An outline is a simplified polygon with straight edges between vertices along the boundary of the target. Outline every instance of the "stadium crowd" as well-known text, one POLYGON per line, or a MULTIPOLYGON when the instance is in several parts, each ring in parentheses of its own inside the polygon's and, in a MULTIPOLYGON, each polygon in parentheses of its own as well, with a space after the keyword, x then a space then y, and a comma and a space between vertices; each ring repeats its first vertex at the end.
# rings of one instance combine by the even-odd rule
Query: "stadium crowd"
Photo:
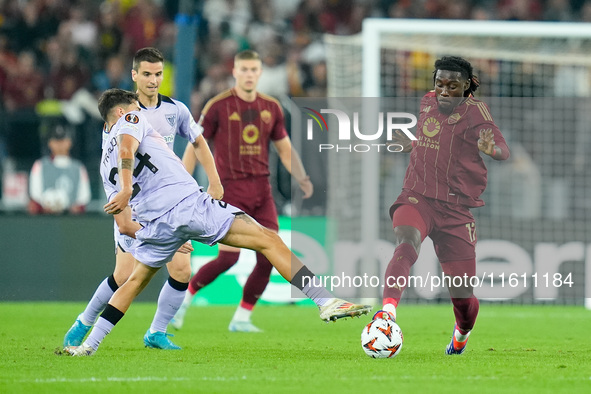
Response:
MULTIPOLYGON (((81 160, 90 172, 93 199, 102 197, 97 173, 102 122, 96 108, 96 100, 103 91, 112 87, 133 89, 130 73, 132 56, 139 47, 154 46, 162 51, 167 61, 165 73, 174 72, 172 61, 176 36, 174 21, 180 2, 171 0, 0 0, 0 160, 3 176, 12 171, 28 171, 35 160, 43 156, 47 137, 56 124, 66 123, 75 129, 72 156, 81 160)), ((277 97, 326 96, 327 74, 322 33, 348 35, 360 32, 362 21, 365 17, 569 21, 591 22, 591 0, 420 0, 195 0, 199 24, 194 54, 196 62, 190 108, 197 119, 205 102, 219 92, 232 86, 231 70, 234 54, 250 47, 262 55, 265 70, 258 85, 258 91, 277 97)), ((168 85, 161 88, 162 94, 174 96, 171 77, 168 85)))

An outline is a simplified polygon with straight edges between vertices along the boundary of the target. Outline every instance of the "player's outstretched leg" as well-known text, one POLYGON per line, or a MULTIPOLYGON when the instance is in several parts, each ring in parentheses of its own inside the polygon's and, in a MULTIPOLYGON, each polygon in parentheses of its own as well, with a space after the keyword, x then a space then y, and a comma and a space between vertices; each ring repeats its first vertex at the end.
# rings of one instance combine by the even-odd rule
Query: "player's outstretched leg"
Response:
POLYGON ((230 246, 251 249, 261 253, 265 256, 283 277, 316 303, 320 310, 320 318, 325 321, 333 321, 341 318, 357 316, 369 313, 372 307, 368 305, 355 304, 335 297, 321 285, 319 280, 315 280, 315 275, 293 254, 276 233, 262 226, 245 214, 239 214, 233 222, 226 236, 220 242, 230 246))

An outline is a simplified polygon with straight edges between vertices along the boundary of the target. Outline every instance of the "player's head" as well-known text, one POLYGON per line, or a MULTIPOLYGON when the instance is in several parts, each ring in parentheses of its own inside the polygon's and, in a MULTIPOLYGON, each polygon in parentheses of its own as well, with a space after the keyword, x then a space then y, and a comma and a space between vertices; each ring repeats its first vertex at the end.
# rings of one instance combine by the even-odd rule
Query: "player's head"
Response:
POLYGON ((158 94, 158 91, 163 78, 164 58, 162 54, 158 49, 151 47, 146 47, 137 51, 133 58, 132 71, 132 80, 136 83, 138 92, 140 97, 144 96, 151 98, 158 94))
POLYGON ((236 88, 248 93, 255 91, 259 79, 262 72, 262 63, 258 53, 252 50, 245 50, 240 52, 235 56, 234 61, 233 75, 236 81, 236 88))
POLYGON ((464 97, 468 97, 478 88, 479 84, 478 78, 473 73, 473 69, 471 64, 463 58, 455 56, 445 56, 435 61, 435 68, 433 76, 439 109, 444 113, 452 111, 454 107, 460 103, 464 97))
POLYGON ((138 93, 116 88, 105 90, 98 100, 98 106, 102 119, 109 124, 115 123, 120 117, 129 112, 135 110, 139 110, 138 99, 138 93))

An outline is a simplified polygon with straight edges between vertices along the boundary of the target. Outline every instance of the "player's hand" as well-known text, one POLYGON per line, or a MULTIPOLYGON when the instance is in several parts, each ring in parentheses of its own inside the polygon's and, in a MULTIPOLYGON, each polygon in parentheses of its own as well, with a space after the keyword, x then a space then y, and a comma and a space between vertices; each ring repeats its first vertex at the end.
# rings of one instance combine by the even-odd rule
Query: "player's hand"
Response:
POLYGON ((412 144, 412 140, 407 137, 401 130, 395 130, 392 136, 392 142, 388 144, 391 145, 397 145, 398 147, 402 147, 402 150, 397 151, 402 152, 406 153, 412 151, 413 147, 412 144))
POLYGON ((216 200, 220 200, 223 198, 224 194, 224 189, 221 183, 216 183, 214 184, 210 183, 208 187, 207 192, 212 198, 216 200))
POLYGON ((193 249, 191 241, 188 241, 182 245, 177 251, 178 252, 184 254, 189 254, 195 249, 193 249))
POLYGON ((494 135, 492 129, 488 129, 486 130, 481 130, 480 133, 478 143, 478 149, 484 153, 492 157, 494 154, 495 146, 494 135))
POLYGON ((297 182, 299 183, 300 188, 303 192, 304 193, 303 198, 306 199, 312 196, 314 190, 313 185, 311 181, 309 176, 306 176, 305 178, 297 182))
POLYGON ((104 207, 104 211, 108 214, 117 214, 123 211, 128 205, 131 197, 132 191, 130 190, 122 190, 116 194, 111 201, 107 203, 104 207))

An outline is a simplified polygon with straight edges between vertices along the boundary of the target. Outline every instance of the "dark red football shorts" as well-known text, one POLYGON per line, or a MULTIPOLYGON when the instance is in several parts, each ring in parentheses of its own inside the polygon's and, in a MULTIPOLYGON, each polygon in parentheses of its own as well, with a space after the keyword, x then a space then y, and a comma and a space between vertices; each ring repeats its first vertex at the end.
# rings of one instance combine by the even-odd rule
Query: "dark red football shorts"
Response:
POLYGON ((390 209, 390 215, 393 221, 393 227, 408 225, 418 228, 421 232, 422 239, 428 236, 432 239, 438 259, 441 263, 453 261, 459 261, 475 259, 476 232, 474 218, 468 207, 450 203, 426 197, 418 193, 404 189, 390 209), (423 220, 424 224, 413 218, 413 212, 405 208, 397 213, 397 209, 402 206, 414 207, 423 220))
POLYGON ((225 180, 221 182, 224 188, 224 196, 222 200, 240 209, 253 218, 263 226, 273 230, 278 231, 279 229, 276 206, 272 194, 271 186, 267 177, 254 177, 252 178, 237 180, 225 180))

